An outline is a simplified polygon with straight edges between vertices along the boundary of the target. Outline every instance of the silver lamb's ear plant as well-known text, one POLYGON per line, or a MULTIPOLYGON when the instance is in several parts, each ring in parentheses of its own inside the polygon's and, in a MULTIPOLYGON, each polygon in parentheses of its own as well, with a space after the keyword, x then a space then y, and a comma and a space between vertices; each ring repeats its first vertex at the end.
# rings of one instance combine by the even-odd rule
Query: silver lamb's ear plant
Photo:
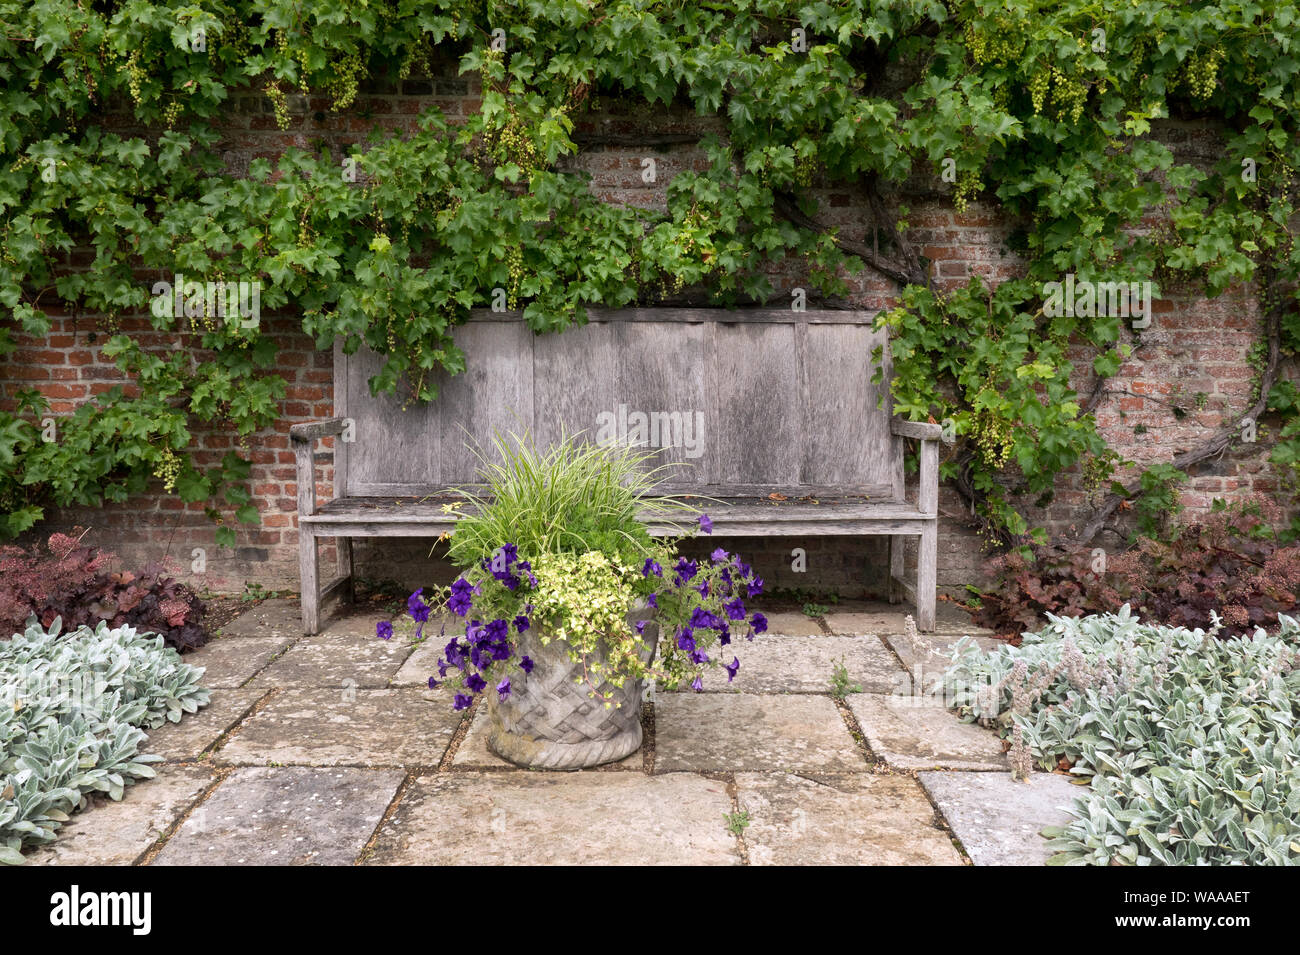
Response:
POLYGON ((60 620, 47 630, 34 623, 0 646, 0 745, 0 839, 0 863, 22 864, 21 848, 51 842, 58 827, 96 791, 119 801, 128 783, 156 775, 151 765, 162 757, 139 754, 147 735, 142 730, 175 721, 209 703, 209 691, 198 684, 204 670, 182 663, 177 652, 165 646, 162 636, 137 632, 128 625, 111 631, 102 620, 93 631, 86 626, 59 637, 60 620))
POLYGON ((1012 764, 1018 775, 1026 772, 1025 756, 1050 770, 1064 757, 1080 782, 1091 782, 1074 801, 1071 824, 1044 830, 1056 864, 1296 864, 1300 858, 1300 718, 1300 627, 1293 618, 1280 615, 1278 633, 1257 632, 1251 639, 1216 639, 1222 628, 1217 617, 1209 632, 1142 624, 1125 605, 1119 613, 1077 618, 1049 617, 1049 626, 1025 638, 1019 649, 1004 645, 986 654, 973 645, 963 645, 944 681, 954 688, 962 717, 992 723, 1013 740, 1012 764), (964 686, 994 686, 994 693, 963 693, 964 686))

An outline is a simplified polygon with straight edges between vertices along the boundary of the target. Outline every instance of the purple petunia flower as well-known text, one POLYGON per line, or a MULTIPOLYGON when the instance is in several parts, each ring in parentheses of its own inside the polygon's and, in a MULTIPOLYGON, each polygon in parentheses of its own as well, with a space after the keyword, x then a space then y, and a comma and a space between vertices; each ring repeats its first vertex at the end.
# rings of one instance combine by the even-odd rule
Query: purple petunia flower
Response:
POLYGON ((693 652, 695 648, 692 631, 688 628, 683 628, 678 631, 677 638, 677 647, 683 651, 688 652, 693 652))
POLYGON ((638 620, 635 626, 636 631, 639 635, 643 635, 647 622, 646 620, 638 620))
POLYGON ((695 577, 698 571, 698 564, 682 556, 675 567, 675 574, 674 578, 679 586, 683 586, 695 577))
POLYGON ((457 639, 452 639, 445 647, 444 652, 449 665, 463 670, 465 665, 465 648, 461 645, 457 639))
POLYGON ((481 692, 487 686, 486 682, 481 675, 476 673, 469 676, 465 681, 466 687, 475 693, 481 692))
POLYGON ((692 663, 699 665, 708 663, 710 658, 708 656, 704 651, 697 649, 691 652, 690 657, 692 663))
POLYGON ((729 619, 734 620, 743 620, 746 615, 744 604, 741 598, 737 597, 724 605, 724 609, 729 619))
POLYGON ((472 705, 473 701, 473 697, 462 694, 456 694, 454 698, 453 709, 458 711, 466 709, 472 705))
POLYGON ((707 598, 709 595, 709 581, 706 579, 701 582, 701 584, 696 588, 702 596, 707 598))
POLYGON ((733 681, 738 671, 740 664, 738 658, 733 656, 733 660, 731 664, 725 664, 724 668, 728 673, 728 681, 729 683, 733 681))
MULTIPOLYGON (((535 589, 538 585, 538 581, 532 571, 530 562, 526 561, 519 561, 518 565, 518 569, 523 572, 528 579, 531 587, 535 589)), ((532 609, 531 605, 526 605, 525 611, 531 613, 532 609)))
POLYGON ((377 635, 380 639, 389 640, 393 637, 393 627, 391 621, 380 621, 377 625, 377 635))
POLYGON ((729 645, 731 641, 731 636, 729 628, 725 623, 719 629, 720 636, 719 643, 723 646, 729 645))
POLYGON ((701 514, 699 517, 699 525, 703 533, 707 534, 711 534, 713 530, 713 523, 709 517, 705 514, 701 514))
POLYGON ((428 620, 430 615, 430 607, 421 599, 422 587, 410 595, 408 599, 407 607, 409 615, 418 623, 422 623, 428 620))
POLYGON ((646 599, 648 606, 652 608, 658 608, 658 601, 657 594, 651 593, 646 599))
POLYGON ((761 633, 767 631, 768 623, 766 617, 760 612, 755 612, 751 618, 751 622, 752 628, 755 633, 761 633))
POLYGON ((761 577, 754 577, 748 586, 748 596, 752 598, 763 594, 764 582, 761 577))
POLYGON ((450 610, 463 618, 472 607, 472 596, 473 589, 467 580, 462 577, 457 579, 451 586, 451 593, 447 605, 450 610))
POLYGON ((500 699, 503 700, 509 696, 511 691, 511 685, 508 677, 502 679, 500 683, 496 687, 500 699))
POLYGON ((527 617, 523 615, 517 615, 514 619, 514 624, 518 633, 522 633, 529 628, 529 621, 527 617))
POLYGON ((526 655, 521 658, 520 665, 521 669, 526 673, 532 673, 535 663, 526 655))
POLYGON ((697 676, 692 683, 692 689, 698 692, 702 692, 703 688, 702 677, 697 676))
POLYGON ((725 550, 721 548, 717 548, 710 556, 713 561, 720 562, 727 560, 729 556, 725 550))
POLYGON ((689 623, 690 629, 715 629, 722 623, 717 616, 701 607, 697 607, 693 610, 689 623))
POLYGON ((652 558, 647 558, 643 567, 642 573, 645 578, 653 574, 658 577, 662 577, 662 567, 652 558))
POLYGON ((428 688, 431 690, 436 689, 439 685, 439 681, 431 676, 428 680, 428 688))

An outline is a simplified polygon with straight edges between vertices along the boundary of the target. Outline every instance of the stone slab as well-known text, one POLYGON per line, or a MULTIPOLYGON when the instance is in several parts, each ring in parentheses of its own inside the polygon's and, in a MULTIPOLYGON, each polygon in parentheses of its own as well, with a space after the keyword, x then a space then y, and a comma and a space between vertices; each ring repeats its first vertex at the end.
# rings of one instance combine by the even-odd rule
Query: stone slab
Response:
POLYGON ((410 644, 397 639, 383 640, 371 633, 367 636, 340 634, 322 634, 301 638, 257 676, 249 685, 255 687, 329 687, 363 689, 384 689, 412 651, 410 644))
POLYGON ((446 697, 414 689, 356 690, 306 688, 280 691, 241 726, 214 755, 215 762, 238 765, 375 766, 438 766, 462 718, 453 711, 446 697))
MULTIPOLYGON (((842 659, 852 683, 856 683, 866 692, 891 692, 908 685, 908 676, 891 652, 875 637, 834 637, 824 635, 804 638, 764 633, 751 640, 736 639, 718 655, 724 660, 739 659, 741 667, 730 684, 723 669, 715 669, 706 674, 703 683, 705 692, 779 693, 829 693, 835 664, 842 659)), ((679 692, 693 693, 688 684, 684 685, 679 692)))
POLYGON ((991 637, 968 634, 953 635, 931 634, 921 634, 915 644, 905 633, 890 635, 887 639, 907 667, 912 677, 915 692, 934 693, 941 689, 943 682, 943 674, 951 663, 951 649, 965 636, 969 636, 983 649, 987 651, 1002 642, 991 637))
POLYGON ((741 861, 736 840, 726 829, 726 817, 732 808, 725 784, 686 773, 650 777, 639 773, 583 772, 460 773, 425 776, 414 781, 391 819, 381 829, 368 865, 736 865, 741 861))
MULTIPOLYGON (((905 617, 910 614, 915 618, 915 609, 908 604, 899 604, 896 609, 884 610, 838 611, 828 612, 824 618, 834 633, 846 635, 879 634, 901 634, 905 632, 905 617)), ((992 636, 992 631, 974 625, 966 612, 948 603, 939 602, 936 613, 937 618, 934 634, 946 636, 969 634, 973 636, 992 636)))
POLYGON ((149 732, 148 741, 141 747, 144 752, 160 755, 169 761, 194 760, 244 717, 248 712, 269 691, 262 689, 241 689, 223 690, 219 689, 213 691, 208 705, 194 714, 185 714, 179 723, 169 723, 149 732))
MULTIPOLYGON (((519 770, 520 768, 492 753, 487 746, 489 730, 487 705, 480 704, 466 736, 460 744, 452 761, 453 767, 468 769, 506 769, 519 770)), ((639 750, 621 760, 598 768, 603 770, 618 769, 641 770, 644 765, 643 750, 639 750)))
POLYGON ((962 865, 962 860, 947 833, 936 825, 934 811, 917 781, 911 777, 864 774, 810 777, 781 774, 738 773, 736 777, 738 805, 749 813, 750 823, 743 833, 751 865, 962 865))
POLYGON ((212 689, 231 689, 241 687, 283 651, 291 645, 292 638, 285 636, 265 637, 218 638, 185 657, 185 662, 204 667, 205 672, 201 679, 202 685, 212 689))
MULTIPOLYGON (((443 655, 445 642, 438 644, 426 640, 418 646, 405 660, 391 680, 391 685, 403 687, 416 686, 427 687, 430 676, 438 679, 437 662, 443 655)), ((394 636, 394 642, 401 638, 394 636)))
POLYGON ((123 799, 117 802, 98 797, 87 809, 72 815, 69 822, 56 831, 56 842, 31 852, 28 864, 119 866, 131 865, 148 851, 154 844, 195 802, 212 783, 216 773, 208 767, 191 766, 158 766, 158 775, 152 779, 142 780, 125 788, 123 799))
POLYGON ((1065 810, 1075 798, 1087 792, 1088 787, 1072 784, 1067 776, 1050 773, 1035 773, 1025 782, 1016 781, 1009 773, 936 772, 918 773, 920 780, 975 865, 1044 865, 1051 854, 1040 832, 1044 827, 1067 824, 1072 818, 1065 810))
POLYGON ((821 636, 825 634, 817 620, 800 612, 777 612, 766 615, 769 624, 766 633, 793 636, 821 636))
POLYGON ((153 862, 157 865, 353 865, 383 816, 406 775, 401 771, 341 768, 243 768, 231 774, 170 839, 153 862))
POLYGON ((219 634, 224 637, 258 637, 281 636, 296 638, 303 634, 300 601, 295 598, 273 598, 261 602, 220 627, 219 634))
POLYGON ((733 694, 663 693, 655 701, 655 772, 706 771, 859 772, 869 768, 830 698, 821 696, 764 696, 733 694))
POLYGON ((847 699, 873 753, 893 767, 903 769, 933 769, 938 768, 980 770, 1008 769, 1000 738, 987 729, 960 721, 952 712, 928 697, 889 696, 876 694, 852 694, 847 699))

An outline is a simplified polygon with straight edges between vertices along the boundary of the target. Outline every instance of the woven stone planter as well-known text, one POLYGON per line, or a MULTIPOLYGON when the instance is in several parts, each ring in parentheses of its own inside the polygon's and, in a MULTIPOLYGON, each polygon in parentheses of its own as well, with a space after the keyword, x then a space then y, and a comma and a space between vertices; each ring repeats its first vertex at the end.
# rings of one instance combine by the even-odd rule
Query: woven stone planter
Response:
MULTIPOLYGON (((575 770, 617 761, 635 752, 642 745, 641 709, 644 681, 626 681, 622 689, 605 683, 599 691, 612 693, 615 706, 606 709, 601 701, 591 698, 589 685, 573 681, 582 674, 582 664, 570 661, 567 644, 557 640, 544 647, 535 631, 530 629, 519 636, 520 654, 529 656, 535 665, 532 672, 513 679, 510 696, 502 702, 494 693, 488 696, 489 735, 488 748, 503 759, 525 768, 575 770)), ((647 623, 643 635, 648 649, 644 661, 649 662, 658 641, 658 626, 652 621, 647 623)), ((654 611, 646 607, 628 614, 630 626, 642 619, 649 620, 654 611)), ((604 662, 604 652, 588 656, 588 667, 592 661, 604 662)))

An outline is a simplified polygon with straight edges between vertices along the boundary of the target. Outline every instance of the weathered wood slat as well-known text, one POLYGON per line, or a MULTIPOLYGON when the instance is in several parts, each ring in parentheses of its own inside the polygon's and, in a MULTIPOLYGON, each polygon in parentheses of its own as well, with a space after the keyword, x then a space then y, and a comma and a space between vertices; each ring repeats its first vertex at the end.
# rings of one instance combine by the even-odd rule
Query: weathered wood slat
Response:
POLYGON ((892 417, 890 426, 893 434, 906 437, 929 441, 936 441, 941 438, 943 431, 941 425, 922 422, 914 422, 892 417))
MULTIPOLYGON (((877 312, 873 310, 845 310, 817 309, 798 311, 788 308, 748 308, 741 310, 730 310, 723 308, 657 308, 635 309, 587 309, 589 322, 630 323, 634 322, 665 323, 802 324, 874 325, 877 312)), ((495 312, 489 309, 471 310, 468 321, 475 323, 500 322, 517 322, 522 320, 522 311, 495 312)))
POLYGON ((710 373, 718 404, 713 433, 709 440, 717 480, 722 483, 746 482, 794 485, 799 484, 803 427, 794 328, 780 325, 744 324, 715 327, 716 348, 710 373))
POLYGON ((295 424, 290 429, 290 440, 303 442, 316 440, 328 436, 341 434, 345 426, 345 418, 339 417, 316 422, 295 424))

